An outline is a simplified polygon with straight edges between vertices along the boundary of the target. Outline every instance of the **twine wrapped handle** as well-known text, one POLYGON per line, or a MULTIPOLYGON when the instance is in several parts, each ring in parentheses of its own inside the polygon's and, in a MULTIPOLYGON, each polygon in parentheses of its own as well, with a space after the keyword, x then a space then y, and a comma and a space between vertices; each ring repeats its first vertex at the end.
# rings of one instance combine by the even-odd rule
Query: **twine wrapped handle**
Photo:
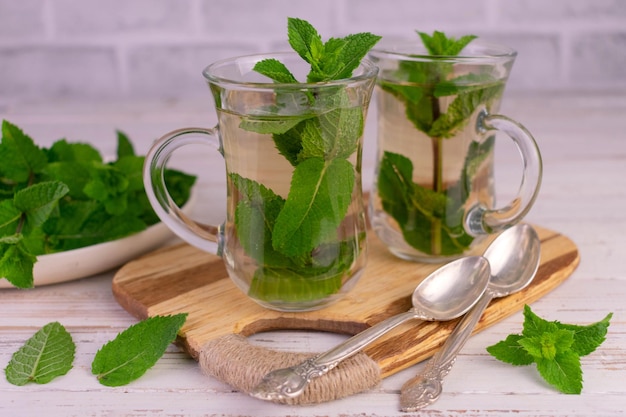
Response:
MULTIPOLYGON (((257 385, 266 374, 273 370, 295 365, 314 355, 314 353, 297 353, 272 350, 251 344, 244 336, 232 334, 219 337, 208 342, 202 347, 199 357, 199 363, 203 372, 220 380, 243 392, 248 393, 257 385)), ((295 398, 273 401, 278 403, 303 405, 308 404, 315 404, 340 399, 370 389, 381 382, 381 371, 377 363, 364 353, 361 352, 344 361, 322 378, 318 378, 311 382, 302 395, 295 398)))

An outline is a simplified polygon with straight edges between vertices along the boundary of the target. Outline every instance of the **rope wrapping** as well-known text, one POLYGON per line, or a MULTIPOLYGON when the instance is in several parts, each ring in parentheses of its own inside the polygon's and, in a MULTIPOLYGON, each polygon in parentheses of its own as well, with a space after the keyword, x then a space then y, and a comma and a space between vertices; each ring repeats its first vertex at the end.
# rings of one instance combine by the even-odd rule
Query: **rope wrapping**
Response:
MULTIPOLYGON (((219 337, 206 343, 201 350, 199 358, 199 364, 204 373, 216 378, 245 393, 249 393, 269 371, 295 365, 314 355, 314 353, 296 353, 273 350, 250 344, 246 338, 240 335, 231 334, 219 337)), ((314 379, 300 397, 274 401, 278 403, 297 405, 315 404, 346 397, 372 388, 381 382, 381 372, 379 366, 365 354, 361 352, 341 362, 338 366, 322 377, 314 379)))

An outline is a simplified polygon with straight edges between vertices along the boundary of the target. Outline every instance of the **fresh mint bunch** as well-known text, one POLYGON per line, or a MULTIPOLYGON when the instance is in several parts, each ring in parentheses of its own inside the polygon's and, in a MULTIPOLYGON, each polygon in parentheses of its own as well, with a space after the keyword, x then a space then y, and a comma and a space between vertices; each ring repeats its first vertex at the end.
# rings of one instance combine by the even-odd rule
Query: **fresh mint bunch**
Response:
MULTIPOLYGON (((452 137, 467 124, 471 116, 479 106, 487 106, 502 94, 505 83, 488 75, 471 74, 452 77, 453 66, 445 60, 434 59, 429 62, 418 60, 405 60, 400 62, 393 78, 403 82, 381 81, 380 88, 404 103, 406 116, 416 129, 425 134, 432 143, 433 153, 433 184, 420 184, 413 181, 413 165, 409 156, 385 151, 380 162, 377 188, 383 209, 398 222, 404 238, 407 243, 421 252, 434 255, 445 256, 460 254, 469 248, 474 238, 465 232, 463 225, 465 203, 470 194, 468 185, 480 164, 493 150, 493 137, 480 143, 471 143, 458 183, 447 186, 443 180, 443 142, 452 137), (450 98, 451 102, 444 110, 440 104, 441 98, 450 98)), ((433 35, 417 32, 428 53, 434 57, 452 57, 457 55, 477 36, 469 35, 456 39, 436 30, 433 35)))
POLYGON ((580 357, 590 354, 605 340, 612 313, 608 314, 602 321, 586 326, 564 324, 557 321, 546 321, 538 316, 526 305, 524 309, 524 321, 522 334, 511 334, 504 340, 487 348, 488 352, 498 360, 517 366, 536 364, 537 369, 544 380, 565 394, 579 394, 582 390, 582 371, 580 357))
MULTIPOLYGON (((40 147, 18 127, 3 120, 0 147, 0 280, 3 276, 16 287, 28 288, 33 286, 33 269, 37 256, 79 248, 120 238, 141 231, 158 222, 158 218, 153 211, 145 194, 142 179, 143 156, 137 156, 128 137, 120 131, 117 135, 118 145, 117 160, 107 163, 96 149, 89 144, 68 142, 64 139, 56 141, 49 149, 40 147)), ((175 201, 181 205, 188 199, 195 177, 169 169, 166 173, 166 181, 175 201)))
MULTIPOLYGON (((250 294, 265 299, 277 297, 281 299, 292 297, 294 301, 319 298, 335 292, 341 287, 342 275, 350 266, 357 249, 353 248, 346 242, 337 242, 337 230, 348 210, 355 184, 355 170, 348 158, 358 150, 358 142, 364 127, 364 109, 351 105, 345 89, 328 87, 306 92, 277 88, 276 104, 266 110, 273 117, 246 117, 240 124, 241 129, 271 135, 277 149, 294 167, 290 189, 286 200, 254 180, 232 174, 231 178, 243 198, 238 204, 235 217, 236 226, 244 250, 260 264, 250 294), (284 106, 302 106, 302 112, 283 118, 279 113, 284 106), (264 244, 249 241, 248 236, 261 236, 250 230, 261 230, 265 239, 264 244), (340 257, 338 262, 331 263, 331 252, 340 257)), ((315 28, 305 20, 288 18, 288 37, 290 45, 311 67, 306 80, 299 81, 281 61, 268 59, 256 63, 254 70, 280 84, 318 83, 349 78, 367 53, 381 37, 368 33, 359 33, 340 38, 331 38, 324 42, 315 28)))

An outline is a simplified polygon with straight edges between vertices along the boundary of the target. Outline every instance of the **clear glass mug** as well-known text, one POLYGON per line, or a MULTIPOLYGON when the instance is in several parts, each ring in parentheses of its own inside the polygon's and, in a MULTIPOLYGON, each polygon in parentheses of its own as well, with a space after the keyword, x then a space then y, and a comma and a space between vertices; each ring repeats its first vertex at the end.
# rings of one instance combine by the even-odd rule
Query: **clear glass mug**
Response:
POLYGON ((370 201, 370 215, 372 228, 393 254, 404 259, 423 262, 440 262, 464 256, 488 234, 498 232, 519 222, 533 205, 540 187, 542 172, 541 154, 533 137, 521 124, 498 113, 502 94, 517 53, 508 47, 474 40, 457 57, 431 56, 417 41, 390 43, 378 46, 368 56, 380 69, 375 91, 378 115, 376 167, 370 201), (495 208, 493 171, 495 132, 502 132, 513 140, 521 155, 523 164, 522 180, 516 197, 506 205, 495 208))
POLYGON ((361 183, 362 138, 365 119, 378 69, 365 59, 349 79, 320 83, 276 83, 253 70, 256 63, 268 58, 280 60, 299 79, 305 79, 310 67, 295 53, 278 54, 245 56, 220 61, 208 66, 203 72, 214 98, 218 121, 214 128, 189 128, 173 131, 160 138, 147 153, 144 169, 144 185, 150 202, 160 219, 183 240, 207 252, 221 256, 231 279, 249 297, 265 307, 282 311, 305 311, 321 308, 338 299, 353 287, 365 268, 367 247, 365 211, 361 183), (162 175, 168 160, 177 148, 191 143, 209 145, 218 149, 225 161, 227 202, 225 223, 207 227, 197 223, 182 212, 169 195, 162 175))

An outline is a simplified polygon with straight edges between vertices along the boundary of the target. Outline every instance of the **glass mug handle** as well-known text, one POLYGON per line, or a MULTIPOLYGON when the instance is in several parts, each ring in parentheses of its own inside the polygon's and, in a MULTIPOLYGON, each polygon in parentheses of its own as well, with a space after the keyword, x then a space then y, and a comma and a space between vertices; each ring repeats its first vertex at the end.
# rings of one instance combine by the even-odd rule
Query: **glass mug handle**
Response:
POLYGON ((481 205, 475 206, 469 210, 466 216, 466 225, 469 233, 476 236, 500 231, 516 224, 527 214, 537 197, 541 182, 543 166, 540 151, 533 137, 525 127, 513 120, 503 115, 491 115, 484 111, 477 117, 477 129, 479 133, 486 135, 495 131, 503 132, 513 140, 519 151, 523 162, 522 180, 517 194, 508 205, 500 208, 490 209, 481 205))
POLYGON ((166 165, 175 150, 183 146, 193 144, 210 145, 214 147, 222 154, 220 142, 218 138, 218 127, 213 128, 185 128, 172 131, 166 134, 156 141, 146 155, 143 170, 143 180, 146 193, 151 205, 159 218, 178 236, 190 244, 209 253, 218 254, 221 248, 222 226, 217 226, 200 224, 192 219, 183 212, 172 199, 167 189, 164 176, 166 165))

